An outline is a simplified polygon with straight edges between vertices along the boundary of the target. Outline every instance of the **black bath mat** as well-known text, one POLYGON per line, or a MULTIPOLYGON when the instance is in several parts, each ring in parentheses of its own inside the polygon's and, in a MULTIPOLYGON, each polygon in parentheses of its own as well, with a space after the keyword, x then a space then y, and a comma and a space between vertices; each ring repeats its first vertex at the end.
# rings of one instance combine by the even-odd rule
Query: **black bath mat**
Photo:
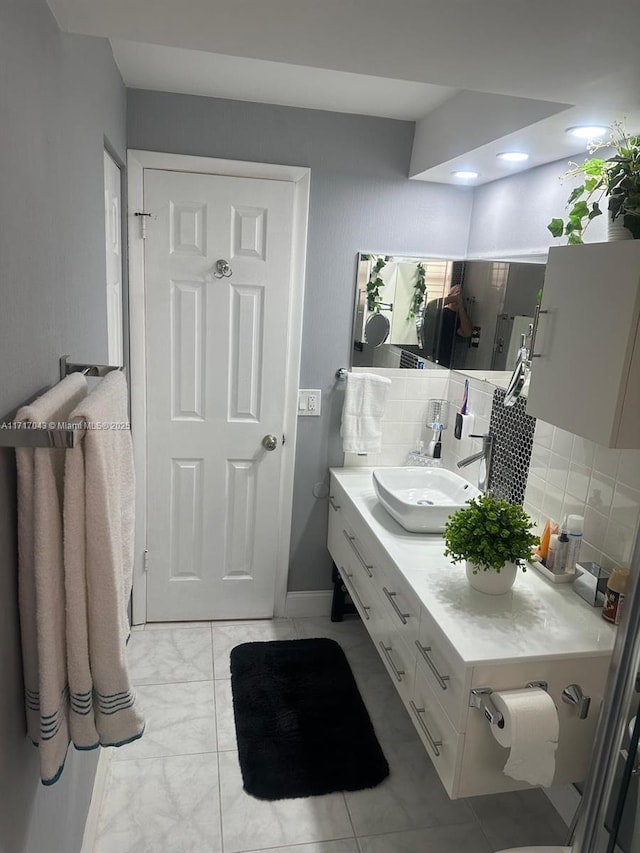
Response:
POLYGON ((231 650, 231 681, 239 757, 245 791, 259 799, 272 800, 320 795, 338 791, 351 791, 374 787, 389 775, 389 769, 347 661, 339 645, 333 639, 312 639, 246 643, 231 650))

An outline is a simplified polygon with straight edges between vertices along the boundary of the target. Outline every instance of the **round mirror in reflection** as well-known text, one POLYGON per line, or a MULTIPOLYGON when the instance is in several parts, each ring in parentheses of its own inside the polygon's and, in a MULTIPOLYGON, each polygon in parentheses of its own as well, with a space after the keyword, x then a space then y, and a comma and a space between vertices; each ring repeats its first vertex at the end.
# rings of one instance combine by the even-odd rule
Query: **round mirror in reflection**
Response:
POLYGON ((372 347, 377 347, 383 344, 388 338, 390 331, 390 322, 387 317, 379 313, 374 313, 366 321, 364 333, 365 342, 372 347))

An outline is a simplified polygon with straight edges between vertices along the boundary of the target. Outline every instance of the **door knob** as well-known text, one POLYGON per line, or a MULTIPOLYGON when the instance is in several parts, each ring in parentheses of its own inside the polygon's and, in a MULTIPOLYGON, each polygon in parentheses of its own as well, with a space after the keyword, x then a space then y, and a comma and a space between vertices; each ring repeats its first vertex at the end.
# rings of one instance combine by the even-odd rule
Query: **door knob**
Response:
POLYGON ((276 449, 278 444, 278 440, 276 436, 267 434, 263 437, 262 444, 264 448, 268 451, 272 451, 276 449))

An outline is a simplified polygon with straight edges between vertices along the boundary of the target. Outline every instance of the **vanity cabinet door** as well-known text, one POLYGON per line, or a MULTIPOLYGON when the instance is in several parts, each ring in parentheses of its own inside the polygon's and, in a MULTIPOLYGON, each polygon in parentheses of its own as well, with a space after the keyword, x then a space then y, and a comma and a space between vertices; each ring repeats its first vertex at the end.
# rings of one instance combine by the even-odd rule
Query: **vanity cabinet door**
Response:
POLYGON ((423 678, 439 701, 457 731, 464 732, 465 728, 472 669, 466 667, 428 612, 423 608, 421 614, 419 637, 415 642, 418 653, 417 658, 417 666, 423 678))
POLYGON ((448 795, 452 798, 456 798, 464 745, 464 736, 456 731, 435 695, 422 669, 418 667, 416 671, 414 694, 409 703, 408 709, 415 727, 448 795))
MULTIPOLYGON (((472 687, 489 687, 495 690, 521 689, 533 681, 547 681, 548 694, 556 706, 559 722, 558 748, 555 757, 554 785, 583 782, 585 778, 595 742, 596 731, 607 682, 610 660, 608 654, 595 657, 578 657, 541 660, 537 662, 514 662, 498 665, 494 664, 478 665, 473 668, 472 687), (586 719, 581 719, 578 707, 562 701, 562 690, 572 684, 577 684, 591 700, 586 719)), ((465 752, 462 771, 461 796, 521 789, 527 787, 526 783, 516 781, 502 773, 509 754, 508 750, 497 743, 491 733, 491 728, 480 709, 469 708, 465 736, 465 752)))
POLYGON ((640 418, 640 241, 625 241, 550 248, 547 266, 526 413, 607 447, 620 448, 640 448, 640 431, 637 426, 640 418))

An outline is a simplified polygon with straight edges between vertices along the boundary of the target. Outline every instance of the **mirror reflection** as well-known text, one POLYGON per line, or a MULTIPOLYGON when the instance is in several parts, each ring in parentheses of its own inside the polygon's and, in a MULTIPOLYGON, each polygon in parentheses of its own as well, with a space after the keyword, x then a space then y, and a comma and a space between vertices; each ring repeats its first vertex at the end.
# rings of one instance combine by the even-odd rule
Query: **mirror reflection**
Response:
POLYGON ((464 371, 475 370, 505 371, 514 368, 523 335, 528 336, 543 283, 545 267, 542 257, 532 260, 461 260, 359 253, 357 264, 352 366, 425 368, 437 365, 464 371))

